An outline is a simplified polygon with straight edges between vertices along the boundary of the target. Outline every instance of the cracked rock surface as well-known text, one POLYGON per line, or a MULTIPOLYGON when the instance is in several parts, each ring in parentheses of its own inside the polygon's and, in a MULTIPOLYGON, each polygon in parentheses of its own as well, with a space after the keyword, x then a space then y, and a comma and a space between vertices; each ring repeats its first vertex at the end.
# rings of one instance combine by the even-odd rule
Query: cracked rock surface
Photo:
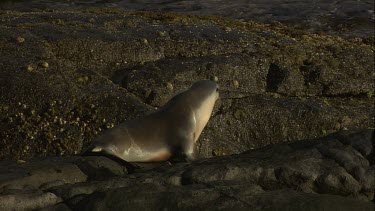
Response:
POLYGON ((317 139, 309 139, 271 145, 239 154, 209 158, 190 163, 152 163, 138 164, 139 168, 129 174, 125 167, 105 157, 53 157, 41 159, 34 159, 21 163, 6 161, 0 161, 0 206, 6 210, 19 209, 65 210, 96 210, 111 209, 158 210, 162 209, 171 210, 216 210, 220 209, 259 210, 374 210, 374 198, 374 130, 350 130, 336 133, 317 139))
MULTIPOLYGON (((201 157, 208 157, 238 153, 272 144, 295 140, 317 138, 336 131, 359 128, 372 128, 374 120, 373 82, 374 74, 374 46, 358 41, 349 41, 339 37, 312 34, 280 25, 269 25, 210 16, 204 17, 171 13, 131 12, 98 9, 81 11, 58 11, 28 12, 0 11, 0 128, 0 159, 26 159, 45 156, 78 154, 92 139, 104 131, 126 120, 140 117, 162 105, 174 95, 188 88, 194 81, 209 78, 218 80, 221 96, 214 109, 214 114, 199 140, 199 153, 201 157)), ((334 151, 320 149, 320 153, 334 155, 334 151)))

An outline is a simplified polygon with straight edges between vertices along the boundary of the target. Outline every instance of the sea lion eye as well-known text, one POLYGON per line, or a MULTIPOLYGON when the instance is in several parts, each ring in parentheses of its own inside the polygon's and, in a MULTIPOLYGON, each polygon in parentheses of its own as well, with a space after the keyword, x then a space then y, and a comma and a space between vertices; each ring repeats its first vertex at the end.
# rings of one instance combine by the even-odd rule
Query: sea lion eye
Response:
POLYGON ((216 92, 220 91, 219 90, 219 88, 216 88, 216 92))

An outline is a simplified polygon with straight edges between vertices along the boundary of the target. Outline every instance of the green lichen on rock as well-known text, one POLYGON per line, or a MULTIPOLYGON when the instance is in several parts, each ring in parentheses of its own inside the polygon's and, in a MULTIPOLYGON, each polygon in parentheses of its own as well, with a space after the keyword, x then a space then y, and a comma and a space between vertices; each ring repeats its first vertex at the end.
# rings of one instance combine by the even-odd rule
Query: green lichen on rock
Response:
POLYGON ((374 94, 372 91, 368 91, 367 93, 367 97, 370 98, 372 98, 374 94))

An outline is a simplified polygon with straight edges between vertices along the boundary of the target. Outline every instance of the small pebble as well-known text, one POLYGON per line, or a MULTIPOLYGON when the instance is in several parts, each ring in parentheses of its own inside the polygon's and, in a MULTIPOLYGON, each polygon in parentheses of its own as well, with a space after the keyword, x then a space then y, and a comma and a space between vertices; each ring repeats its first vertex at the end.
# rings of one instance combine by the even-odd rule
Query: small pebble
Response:
POLYGON ((237 80, 233 80, 232 82, 234 87, 237 88, 239 87, 239 82, 237 80))
POLYGON ((148 40, 146 39, 144 39, 142 40, 144 44, 148 44, 148 40))
POLYGON ((17 37, 16 41, 19 43, 21 43, 25 42, 25 38, 21 37, 17 37))
POLYGON ((167 81, 166 86, 169 90, 173 91, 174 88, 172 83, 168 82, 167 81))
POLYGON ((46 62, 42 62, 41 65, 42 67, 47 68, 49 67, 49 64, 46 62))
POLYGON ((210 80, 216 82, 218 81, 218 77, 216 76, 212 76, 211 75, 210 80))
POLYGON ((80 77, 76 80, 79 82, 84 82, 84 78, 82 77, 80 77))
POLYGON ((166 32, 164 31, 158 31, 158 35, 162 37, 164 37, 166 34, 166 32))
POLYGON ((26 68, 28 72, 29 71, 30 72, 34 70, 34 68, 30 65, 29 64, 26 68))

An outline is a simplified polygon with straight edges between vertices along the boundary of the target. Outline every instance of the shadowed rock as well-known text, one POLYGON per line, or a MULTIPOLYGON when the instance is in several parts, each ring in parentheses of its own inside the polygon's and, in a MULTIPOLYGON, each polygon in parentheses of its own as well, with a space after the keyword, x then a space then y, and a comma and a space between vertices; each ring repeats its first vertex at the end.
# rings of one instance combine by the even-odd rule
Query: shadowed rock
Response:
POLYGON ((0 205, 6 205, 6 209, 19 208, 44 208, 48 209, 99 210, 139 209, 146 210, 164 209, 173 210, 204 210, 233 209, 246 210, 250 209, 259 210, 299 210, 303 208, 309 210, 369 210, 374 209, 374 167, 373 160, 374 130, 351 130, 332 134, 318 139, 301 140, 288 143, 282 143, 248 151, 235 155, 213 157, 190 163, 177 163, 170 165, 163 163, 143 163, 131 174, 127 174, 118 163, 105 157, 76 157, 46 158, 42 160, 32 160, 19 164, 7 161, 0 161, 0 171, 9 173, 3 175, 0 184, 0 205), (39 172, 40 181, 27 179, 18 172, 39 172), (49 170, 51 163, 55 163, 55 169, 62 169, 58 178, 64 182, 47 182, 56 180, 56 173, 49 170), (82 175, 80 181, 76 175, 82 175), (13 184, 23 184, 21 187, 13 184), (10 169, 18 169, 17 172, 10 169), (24 203, 18 203, 20 199, 24 203), (361 149, 362 153, 356 150, 361 149))

